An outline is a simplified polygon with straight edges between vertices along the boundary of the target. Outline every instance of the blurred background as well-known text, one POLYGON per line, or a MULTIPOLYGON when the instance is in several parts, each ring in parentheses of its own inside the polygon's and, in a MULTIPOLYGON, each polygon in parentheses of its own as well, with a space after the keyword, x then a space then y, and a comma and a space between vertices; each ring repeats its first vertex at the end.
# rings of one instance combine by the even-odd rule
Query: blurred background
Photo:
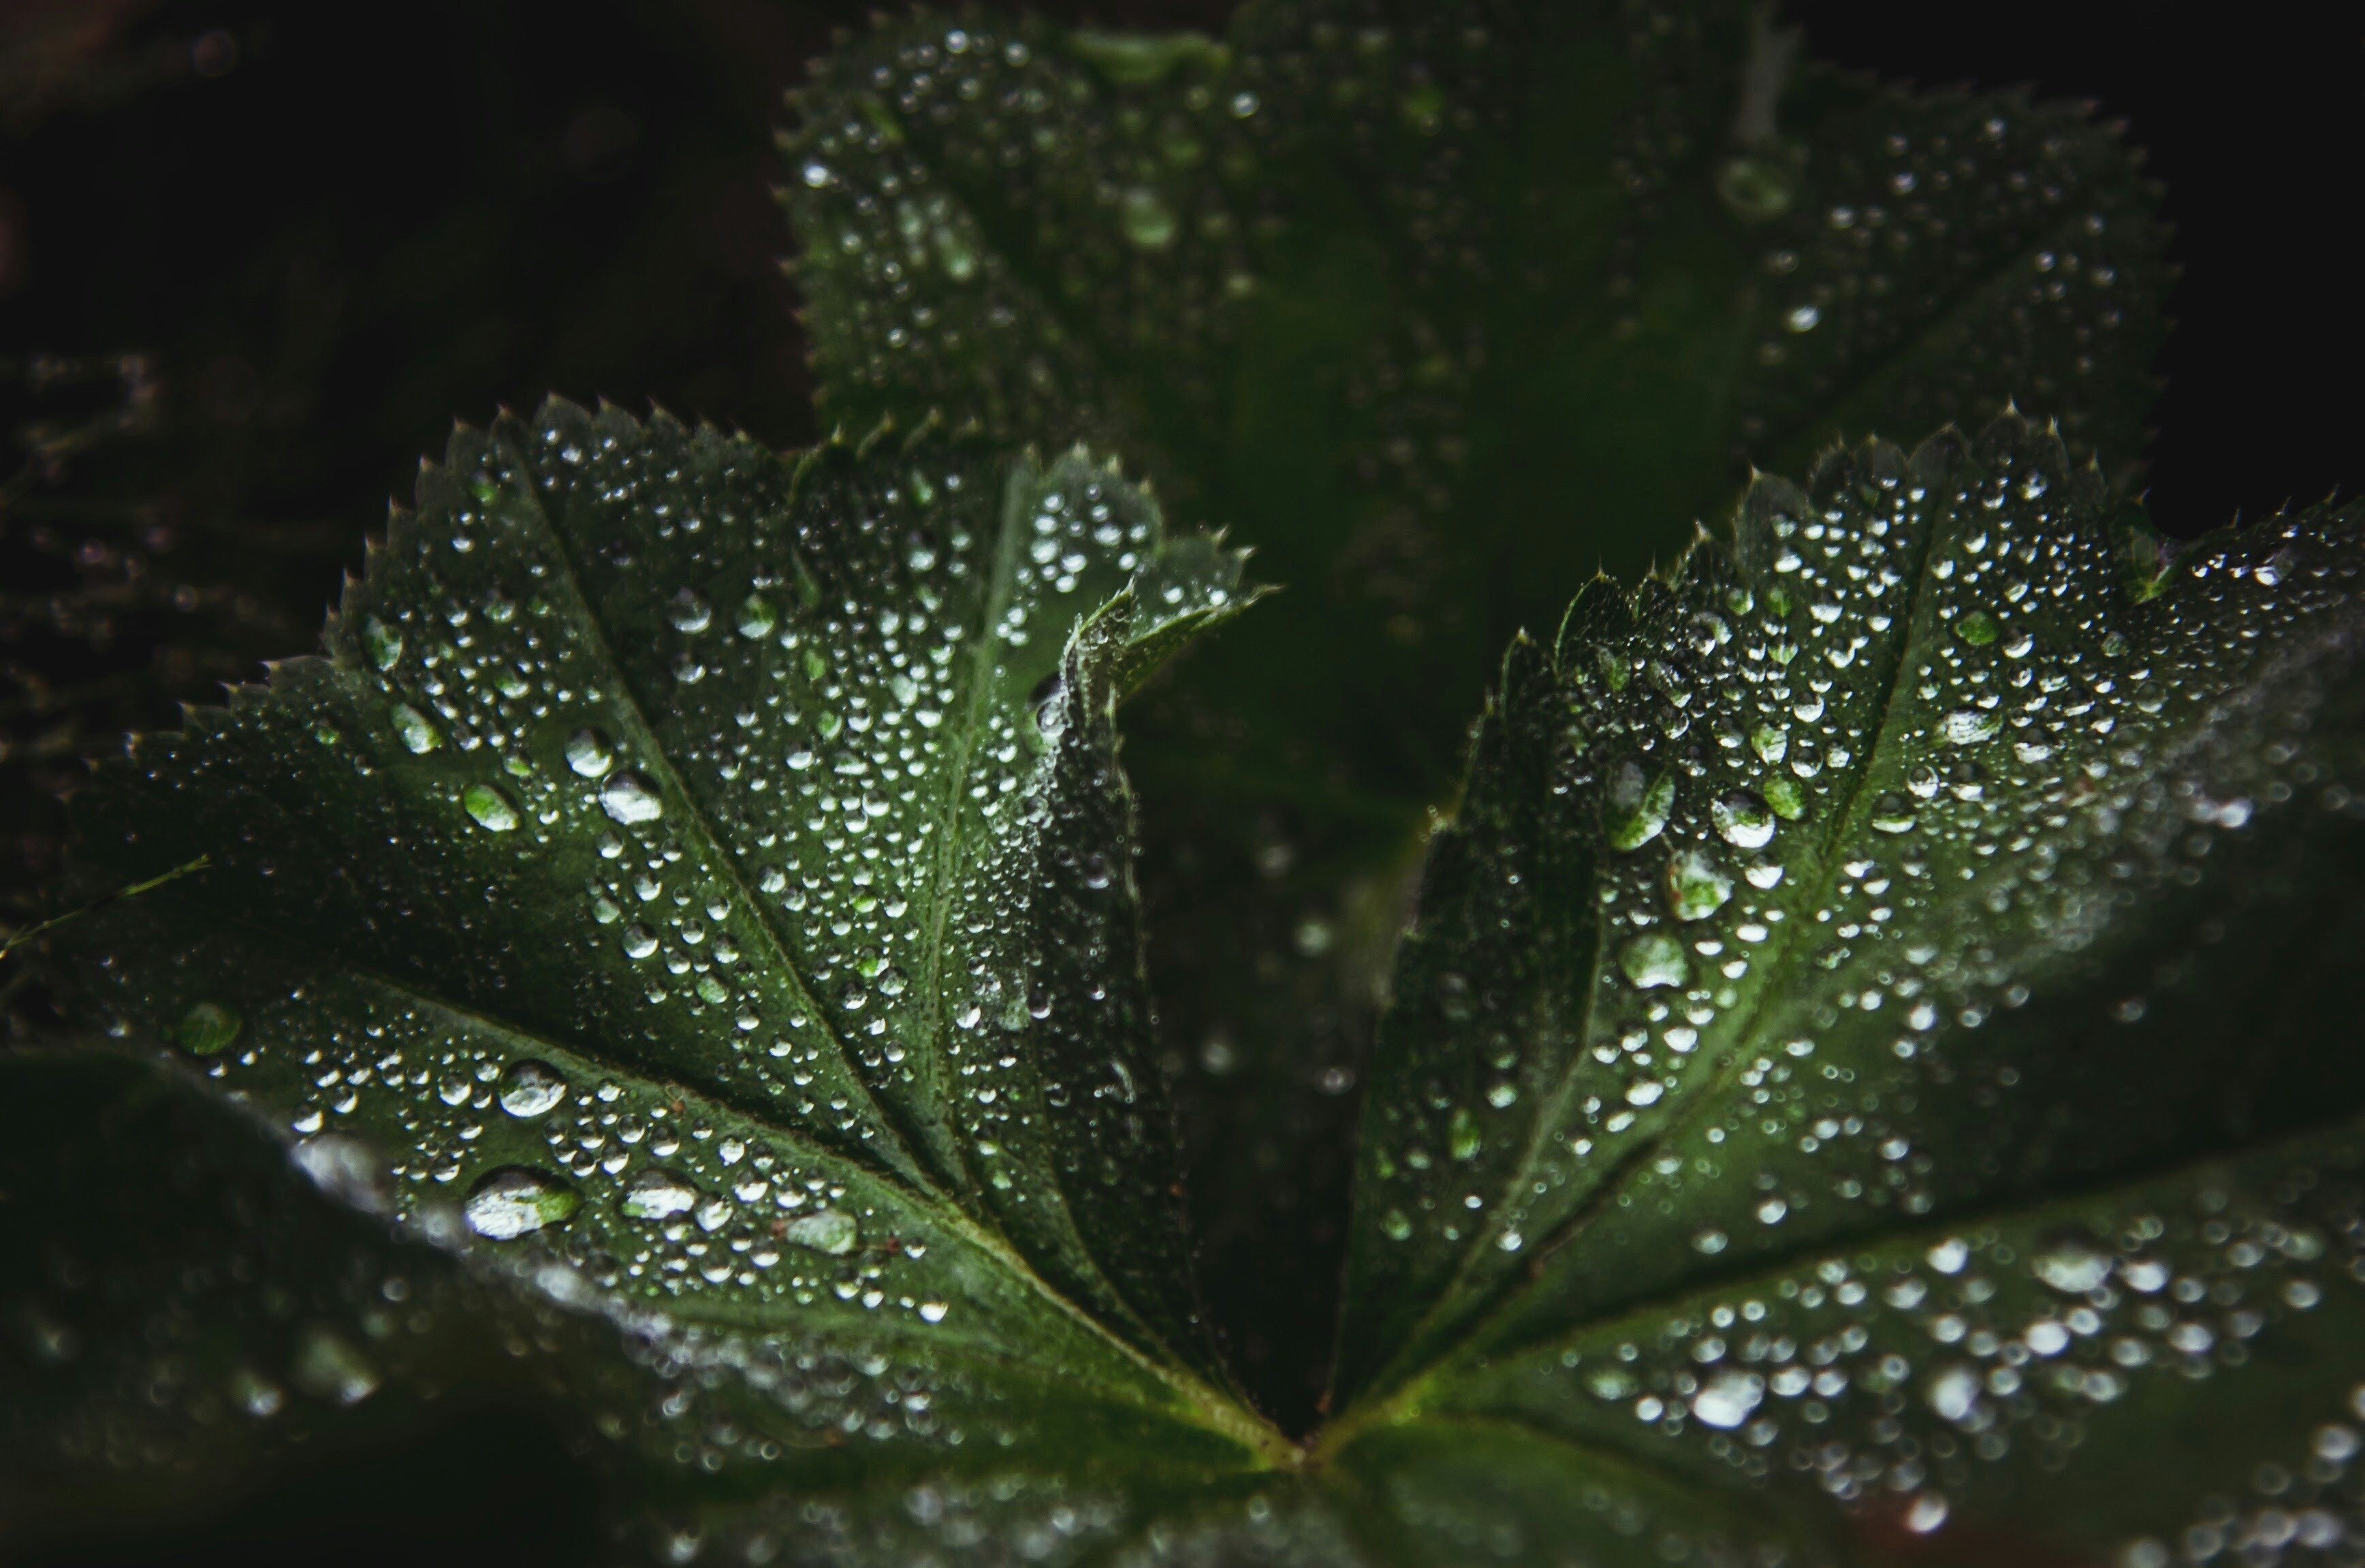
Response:
MULTIPOLYGON (((864 6, 815 0, 411 0, 398 8, 307 1, 0 0, 0 925, 20 924, 60 851, 55 795, 122 730, 160 726, 270 658, 308 651, 340 579, 450 423, 559 394, 710 419, 786 446, 814 436, 771 142, 783 92, 864 6)), ((2094 99, 2151 153, 2183 270, 2151 458, 2155 519, 2184 535, 2365 480, 2365 304, 2350 235, 2365 136, 2354 107, 2365 29, 2353 7, 2258 5, 2236 14, 2113 0, 1996 0, 1974 9, 1792 0, 1814 54, 1919 84, 2032 84, 2042 95, 2094 99)), ((22 1562, 414 1562, 430 1554, 524 1564, 595 1556, 595 1483, 531 1417, 498 1408, 457 1412, 427 1435, 314 1458, 184 1518, 13 1544, 0 1518, 0 1557, 22 1562)), ((1104 0, 1035 9, 1116 26, 1220 28, 1222 0, 1104 0)))

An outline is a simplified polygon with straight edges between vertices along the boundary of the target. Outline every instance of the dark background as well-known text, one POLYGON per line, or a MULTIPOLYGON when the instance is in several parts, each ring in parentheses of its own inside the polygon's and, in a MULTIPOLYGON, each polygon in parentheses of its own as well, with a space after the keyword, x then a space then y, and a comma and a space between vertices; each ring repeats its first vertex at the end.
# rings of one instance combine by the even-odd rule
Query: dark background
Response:
MULTIPOLYGON (((136 0, 0 0, 0 417, 16 441, 0 469, 0 921, 14 924, 57 853, 50 792, 72 782, 77 756, 253 671, 255 659, 307 650, 340 577, 451 421, 559 393, 711 418, 785 445, 813 435, 782 219, 768 196, 779 94, 860 6, 788 0, 409 0, 398 7, 316 0, 179 5, 136 0)), ((1996 0, 1976 8, 1792 0, 1816 55, 1920 84, 2032 84, 2042 95, 2094 99, 2151 154, 2182 267, 2151 456, 2154 518, 2184 535, 2365 477, 2365 296, 2351 235, 2365 152, 2358 100, 2365 24, 2343 6, 2166 7, 2126 0, 1996 0)), ((0 1518, 0 1556, 28 1562, 577 1562, 597 1554, 594 1482, 532 1417, 500 1409, 455 1412, 426 1439, 312 1457, 257 1492, 219 1499, 194 1518, 11 1548, 0 1518)), ((1218 0, 1039 6, 1134 27, 1220 26, 1218 0)))

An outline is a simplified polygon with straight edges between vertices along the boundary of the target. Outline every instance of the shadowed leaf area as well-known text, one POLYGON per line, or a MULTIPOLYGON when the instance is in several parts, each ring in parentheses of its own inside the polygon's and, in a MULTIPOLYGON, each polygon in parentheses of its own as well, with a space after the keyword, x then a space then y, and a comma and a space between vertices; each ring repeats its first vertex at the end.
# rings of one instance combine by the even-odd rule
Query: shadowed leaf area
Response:
POLYGON ((1912 97, 1814 68, 1754 8, 1265 2, 1217 42, 926 17, 884 25, 824 66, 786 140, 829 441, 809 452, 565 402, 455 432, 307 656, 98 765, 73 805, 80 847, 35 947, 84 1035, 0 1063, 0 1489, 14 1546, 432 1431, 452 1407, 582 1458, 618 1560, 759 1564, 1819 1565, 2365 1562, 2365 1099, 2348 958, 2365 937, 2365 507, 2326 504, 2171 546, 2128 496, 2162 279, 2147 198, 2124 151, 2080 117, 2010 98, 1912 97))
POLYGON ((821 415, 855 427, 936 409, 1009 439, 1104 442, 1143 465, 1177 513, 1228 526, 1289 595, 1289 612, 1248 621, 1136 723, 1160 995, 1184 1081, 1194 1183, 1217 1309, 1282 1406, 1303 1410, 1323 1365, 1339 1252, 1344 1137, 1428 812, 1452 796, 1469 715, 1508 636, 1549 625, 1597 565, 1628 577, 1676 553, 1757 465, 1796 474, 1833 437, 1982 424, 2012 396, 2060 417, 2073 453, 2123 463, 2140 451, 2167 276, 2150 194, 2115 135, 2075 110, 2008 95, 1909 95, 1811 63, 1759 7, 1295 1, 1244 6, 1224 39, 1121 37, 974 17, 896 23, 820 66, 785 149, 821 415))

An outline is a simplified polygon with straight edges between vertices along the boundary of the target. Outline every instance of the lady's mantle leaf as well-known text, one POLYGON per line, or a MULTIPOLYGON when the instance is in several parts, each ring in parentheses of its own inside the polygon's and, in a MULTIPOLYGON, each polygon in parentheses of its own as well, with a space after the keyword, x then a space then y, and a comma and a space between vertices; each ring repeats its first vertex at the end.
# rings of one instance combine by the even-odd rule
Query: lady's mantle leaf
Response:
POLYGON ((1019 440, 1089 440, 1141 461, 1178 515, 1238 528, 1291 612, 1245 624, 1144 708, 1129 756, 1146 800, 1161 1010, 1194 1071, 1194 1188, 1217 1305, 1242 1343, 1271 1344, 1275 1386, 1328 1359, 1315 1300, 1335 1288, 1338 1229, 1321 1220, 1344 1190, 1345 1086, 1358 1081, 1427 810, 1452 795, 1467 722, 1511 633, 1551 623, 1598 566, 1631 576, 1674 553, 1760 466, 1798 473, 1839 432, 1985 420, 2012 395, 2063 419, 2072 451, 2124 465, 2140 454, 2166 280, 2161 233, 2133 152, 2082 110, 2008 95, 1908 94, 1810 63, 1755 4, 1524 0, 1250 0, 1222 38, 1121 38, 970 13, 897 17, 824 62, 784 145, 822 408, 854 425, 934 409, 1019 440))
POLYGON ((2357 1111, 2365 1085, 2348 1032, 2365 858, 2351 788, 2360 762, 2359 509, 2285 517, 2191 546, 2157 581, 2130 582, 2097 479, 2049 433, 2008 417, 1973 443, 1944 433, 1911 455, 1877 442, 1832 455, 1806 490, 1769 478, 1752 488, 1730 543, 1702 541, 1667 582, 1585 594, 1552 649, 1517 645, 1479 740, 1465 806, 1435 846, 1369 1103, 1340 1386, 1399 1417, 1508 1420, 1716 1480, 1882 1499, 1913 1530, 1972 1498, 1999 1530, 2067 1486, 2110 1501, 2036 1517, 2082 1551, 2110 1529, 2181 1530, 2191 1497, 2303 1445, 2364 1372, 2354 1130, 2146 1185, 2145 1171, 2357 1111), (2213 1424, 2177 1455, 2192 1488, 2131 1482, 2145 1423, 2206 1409, 2213 1424))
POLYGON ((101 772, 79 808, 89 877, 113 880, 206 852, 212 868, 75 927, 73 954, 115 1033, 159 1047, 298 1138, 297 1161, 353 1204, 517 1271, 548 1294, 636 1328, 682 1388, 659 1431, 704 1408, 716 1464, 786 1461, 810 1482, 845 1471, 824 1449, 861 1432, 879 1444, 860 1480, 913 1465, 1123 1439, 1138 1462, 1239 1465, 1260 1431, 1226 1396, 1191 1301, 1138 952, 1127 797, 1115 761, 1114 701, 1148 658, 1239 605, 1238 559, 1199 540, 1165 541, 1147 497, 1080 456, 1003 464, 930 438, 782 460, 745 442, 553 404, 533 420, 458 434, 331 628, 329 658, 300 660, 101 772))

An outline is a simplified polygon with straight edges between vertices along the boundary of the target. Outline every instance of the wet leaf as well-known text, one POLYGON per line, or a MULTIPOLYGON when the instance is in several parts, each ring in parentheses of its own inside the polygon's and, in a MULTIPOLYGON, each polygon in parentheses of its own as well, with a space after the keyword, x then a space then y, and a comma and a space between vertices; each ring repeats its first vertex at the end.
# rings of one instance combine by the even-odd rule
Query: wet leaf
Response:
MULTIPOLYGON (((787 186, 824 412, 853 425, 937 409, 1013 440, 1093 440, 1140 460, 1179 517, 1229 527, 1291 596, 1291 613, 1244 626, 1143 713, 1133 752, 1153 832, 1146 874, 1158 913, 1161 1000, 1206 1111, 1195 1170, 1222 1298, 1256 1298, 1275 1254, 1309 1260, 1285 1294, 1335 1277, 1336 1239, 1307 1221, 1340 1182, 1321 1165, 1362 1058, 1427 812, 1452 796, 1466 722, 1507 638, 1549 626, 1597 566, 1627 577, 1677 553, 1758 466, 1797 474, 1838 433, 1918 435, 1952 418, 1975 428, 2015 396, 2121 473, 2140 455, 2166 279, 2160 231, 2133 153, 2083 111, 2010 95, 1911 94, 1816 65, 1754 6, 1264 0, 1242 6, 1224 39, 1126 39, 974 14, 899 19, 833 56, 800 99, 787 186)), ((1279 1351, 1284 1365, 1325 1361, 1318 1336, 1279 1351)), ((1280 1305, 1259 1298, 1227 1311, 1237 1331, 1280 1305)))
POLYGON ((851 1442, 862 1486, 934 1468, 950 1476, 1119 1452, 1122 1471, 1216 1476, 1257 1463, 1272 1434, 1227 1394, 1187 1280, 1167 1108, 1150 1047, 1131 878, 1131 805, 1115 758, 1114 703, 1151 660, 1242 604, 1238 559, 1198 538, 1168 539, 1143 493, 1082 455, 1010 462, 925 434, 783 460, 742 440, 551 404, 537 419, 458 433, 331 627, 328 657, 298 660, 100 771, 77 809, 92 881, 204 843, 209 868, 63 928, 95 1019, 263 1116, 322 1188, 604 1328, 611 1362, 656 1370, 610 1435, 774 1486, 845 1484, 851 1442))
MULTIPOLYGON (((2359 508, 2283 516, 2190 546, 2154 588, 2126 577, 2102 483, 2049 432, 2010 417, 1973 442, 1945 432, 1911 454, 1875 442, 1833 454, 1805 487, 1761 478, 1721 538, 1631 593, 1602 583, 1578 599, 1554 644, 1515 645, 1479 737, 1461 816, 1434 844, 1367 1105, 1339 1394, 1358 1399, 1334 1438, 1350 1470, 1363 1442, 1393 1466, 1489 1444, 1574 1478, 1626 1467, 1811 1527, 1820 1556, 1899 1557, 1942 1527, 1967 1559, 2165 1562, 2191 1527, 2254 1541, 2300 1516, 2321 1546, 2352 1529, 2364 1244, 2365 1083, 2346 1030, 2365 850, 2350 790, 2360 756, 2359 508), (1643 778, 1673 781, 1650 834, 1629 830, 1643 778)), ((1551 1482, 1495 1480, 1483 1506, 1449 1482, 1439 1494, 1537 1550, 1551 1482)))

